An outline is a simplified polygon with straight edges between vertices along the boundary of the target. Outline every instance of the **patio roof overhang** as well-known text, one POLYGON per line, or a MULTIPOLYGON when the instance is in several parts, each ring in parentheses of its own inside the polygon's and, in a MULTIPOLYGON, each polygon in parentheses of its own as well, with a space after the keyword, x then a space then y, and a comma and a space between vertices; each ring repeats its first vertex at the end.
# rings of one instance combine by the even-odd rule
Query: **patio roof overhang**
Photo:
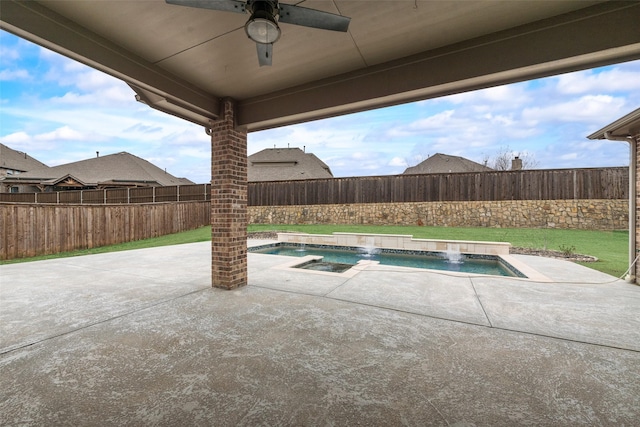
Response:
POLYGON ((1 28, 126 81, 135 91, 139 99, 154 108, 206 126, 220 117, 223 98, 236 100, 238 125, 253 131, 461 92, 640 58, 640 2, 631 1, 536 1, 508 2, 498 1, 458 2, 408 1, 306 0, 303 6, 352 17, 348 33, 340 33, 284 24, 282 37, 275 45, 272 67, 259 67, 254 45, 244 34, 245 15, 170 5, 161 0, 104 2, 4 0, 0 12, 1 28))
POLYGON ((598 139, 602 140, 603 139, 624 140, 629 138, 640 137, 640 108, 639 108, 626 115, 588 136, 587 138, 593 140, 598 139))

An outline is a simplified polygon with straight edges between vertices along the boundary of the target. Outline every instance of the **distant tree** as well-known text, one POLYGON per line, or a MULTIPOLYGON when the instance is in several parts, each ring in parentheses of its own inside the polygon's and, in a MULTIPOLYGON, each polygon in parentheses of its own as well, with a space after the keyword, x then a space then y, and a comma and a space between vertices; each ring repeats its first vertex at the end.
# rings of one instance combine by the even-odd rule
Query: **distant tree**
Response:
POLYGON ((522 169, 534 169, 540 164, 530 152, 518 153, 514 152, 509 146, 502 146, 494 157, 485 157, 485 164, 495 170, 502 171, 511 170, 512 162, 513 159, 518 158, 522 161, 522 169))

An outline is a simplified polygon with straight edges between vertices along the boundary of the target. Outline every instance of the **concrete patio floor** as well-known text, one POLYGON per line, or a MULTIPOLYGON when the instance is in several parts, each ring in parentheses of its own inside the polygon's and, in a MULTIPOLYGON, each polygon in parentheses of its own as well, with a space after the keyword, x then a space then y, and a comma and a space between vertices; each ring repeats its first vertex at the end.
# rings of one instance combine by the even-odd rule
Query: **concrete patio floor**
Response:
MULTIPOLYGON (((350 277, 279 268, 291 258, 249 253, 249 286, 230 292, 210 287, 210 243, 200 243, 0 266, 0 425, 229 425, 451 425, 637 425, 640 414, 640 287, 569 262, 528 256, 514 257, 555 281, 549 284, 512 278, 471 277, 385 266, 370 266, 350 277)), ((249 241, 251 246, 265 241, 249 241)))

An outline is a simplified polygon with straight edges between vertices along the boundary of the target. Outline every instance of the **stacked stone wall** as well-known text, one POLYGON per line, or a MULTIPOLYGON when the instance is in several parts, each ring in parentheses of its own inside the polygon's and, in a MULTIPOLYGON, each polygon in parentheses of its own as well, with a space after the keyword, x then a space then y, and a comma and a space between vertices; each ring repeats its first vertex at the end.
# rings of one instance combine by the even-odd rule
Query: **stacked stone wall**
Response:
POLYGON ((248 219, 250 224, 358 224, 381 225, 402 225, 470 227, 521 228, 535 228, 544 227, 566 229, 619 230, 628 229, 628 200, 527 200, 521 201, 428 202, 327 205, 275 206, 248 206, 248 219))

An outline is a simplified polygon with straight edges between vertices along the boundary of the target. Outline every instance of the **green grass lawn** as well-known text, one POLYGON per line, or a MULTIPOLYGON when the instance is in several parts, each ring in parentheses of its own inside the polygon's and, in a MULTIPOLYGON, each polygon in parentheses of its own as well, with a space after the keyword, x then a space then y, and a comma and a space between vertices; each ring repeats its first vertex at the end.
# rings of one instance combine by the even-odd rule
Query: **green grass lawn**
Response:
MULTIPOLYGON (((570 250, 576 253, 595 256, 600 260, 594 263, 583 263, 588 267, 619 277, 628 269, 628 231, 598 231, 576 230, 542 229, 473 228, 451 227, 387 226, 347 225, 279 225, 255 224, 248 227, 248 232, 263 231, 296 231, 314 234, 330 234, 334 232, 349 232, 383 234, 405 234, 420 238, 508 242, 517 247, 556 250, 570 250)), ((110 252, 204 241, 210 240, 210 227, 203 227, 195 230, 144 240, 97 248, 16 260, 0 261, 1 264, 110 252)))

